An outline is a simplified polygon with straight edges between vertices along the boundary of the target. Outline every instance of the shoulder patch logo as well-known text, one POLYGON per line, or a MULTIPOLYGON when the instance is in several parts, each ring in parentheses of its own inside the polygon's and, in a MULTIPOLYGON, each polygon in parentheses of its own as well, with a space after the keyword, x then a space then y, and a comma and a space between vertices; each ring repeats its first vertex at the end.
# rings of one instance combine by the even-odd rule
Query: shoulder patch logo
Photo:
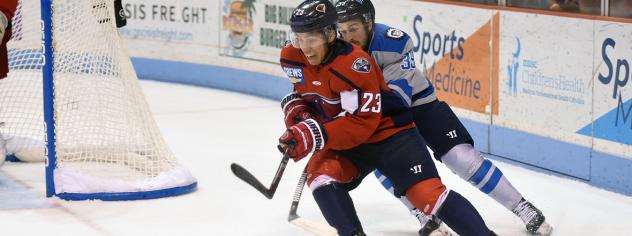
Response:
POLYGON ((360 57, 355 60, 352 65, 352 69, 357 72, 364 73, 369 73, 371 69, 371 65, 367 59, 363 57, 360 57))
POLYGON ((405 33, 402 31, 398 29, 394 28, 389 28, 386 32, 386 36, 389 38, 396 39, 400 39, 404 37, 405 33))
POLYGON ((297 84, 303 84, 304 79, 303 70, 302 68, 298 67, 288 67, 284 66, 282 67, 287 76, 289 81, 292 83, 297 84))

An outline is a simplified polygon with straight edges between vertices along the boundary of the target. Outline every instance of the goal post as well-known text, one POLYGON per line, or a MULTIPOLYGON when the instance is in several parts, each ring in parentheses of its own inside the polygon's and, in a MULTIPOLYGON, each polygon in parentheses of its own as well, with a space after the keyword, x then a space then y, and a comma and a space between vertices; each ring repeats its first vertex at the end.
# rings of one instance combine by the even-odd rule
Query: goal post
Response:
MULTIPOLYGON (((53 50, 52 41, 52 0, 41 0, 40 6, 42 38, 42 61, 43 65, 42 70, 43 102, 43 111, 45 139, 44 143, 45 147, 45 168, 46 190, 46 196, 51 197, 57 194, 55 190, 54 172, 57 165, 55 142, 55 137, 54 103, 53 67, 54 63, 52 55, 53 50)), ((20 14, 25 14, 27 9, 22 8, 20 14)), ((21 6, 24 2, 20 2, 21 6)))
POLYGON ((157 198, 184 194, 195 190, 198 183, 188 170, 180 164, 164 141, 142 92, 130 59, 122 45, 115 25, 113 0, 45 0, 35 1, 21 0, 16 15, 12 21, 14 33, 8 45, 10 69, 9 76, 0 81, 0 122, 6 123, 0 129, 7 142, 7 152, 19 159, 36 160, 40 158, 46 160, 46 195, 68 200, 100 199, 105 200, 132 200, 157 198))

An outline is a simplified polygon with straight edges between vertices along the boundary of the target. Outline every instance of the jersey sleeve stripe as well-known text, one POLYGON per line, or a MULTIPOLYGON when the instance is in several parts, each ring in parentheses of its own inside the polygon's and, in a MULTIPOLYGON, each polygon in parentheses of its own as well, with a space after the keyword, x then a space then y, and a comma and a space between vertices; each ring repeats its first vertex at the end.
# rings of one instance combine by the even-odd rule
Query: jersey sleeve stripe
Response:
POLYGON ((429 83, 429 86, 425 89, 418 93, 413 95, 412 98, 412 103, 413 103, 419 99, 421 99, 429 96, 434 93, 434 89, 433 85, 429 83))

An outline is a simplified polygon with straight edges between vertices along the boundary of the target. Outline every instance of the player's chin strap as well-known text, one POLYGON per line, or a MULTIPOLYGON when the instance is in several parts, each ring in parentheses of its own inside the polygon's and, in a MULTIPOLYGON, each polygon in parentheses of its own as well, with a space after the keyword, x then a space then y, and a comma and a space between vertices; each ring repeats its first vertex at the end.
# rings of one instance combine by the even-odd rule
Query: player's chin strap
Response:
POLYGON ((321 66, 324 66, 328 64, 334 60, 337 57, 338 53, 339 50, 341 46, 341 42, 336 37, 329 47, 329 50, 325 58, 321 63, 321 66))
POLYGON ((365 52, 369 52, 369 50, 371 46, 372 42, 374 38, 374 32, 375 24, 373 24, 372 28, 369 32, 367 24, 366 26, 365 24, 365 29, 367 33, 368 31, 367 35, 371 38, 368 39, 366 44, 363 49, 365 52))

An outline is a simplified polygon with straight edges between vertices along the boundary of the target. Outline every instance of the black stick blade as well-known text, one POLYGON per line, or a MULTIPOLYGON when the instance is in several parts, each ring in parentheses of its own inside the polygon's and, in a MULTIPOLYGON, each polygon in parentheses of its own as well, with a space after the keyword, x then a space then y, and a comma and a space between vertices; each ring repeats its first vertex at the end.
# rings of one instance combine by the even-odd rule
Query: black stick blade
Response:
POLYGON ((266 188, 261 182, 248 171, 244 168, 238 164, 232 162, 231 166, 231 170, 235 176, 242 180, 256 189, 263 194, 266 198, 271 199, 272 199, 273 193, 270 192, 270 189, 266 188))

